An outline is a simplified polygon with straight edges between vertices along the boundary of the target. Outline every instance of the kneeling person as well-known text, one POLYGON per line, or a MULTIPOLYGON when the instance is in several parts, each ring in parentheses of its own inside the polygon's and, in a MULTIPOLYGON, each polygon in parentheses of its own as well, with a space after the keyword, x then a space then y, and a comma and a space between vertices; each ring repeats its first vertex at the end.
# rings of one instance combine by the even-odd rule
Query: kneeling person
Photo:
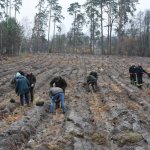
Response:
POLYGON ((53 113, 54 111, 54 106, 58 100, 59 99, 61 103, 62 112, 65 113, 64 98, 64 92, 62 88, 56 87, 51 87, 49 91, 49 94, 51 98, 50 112, 53 113))

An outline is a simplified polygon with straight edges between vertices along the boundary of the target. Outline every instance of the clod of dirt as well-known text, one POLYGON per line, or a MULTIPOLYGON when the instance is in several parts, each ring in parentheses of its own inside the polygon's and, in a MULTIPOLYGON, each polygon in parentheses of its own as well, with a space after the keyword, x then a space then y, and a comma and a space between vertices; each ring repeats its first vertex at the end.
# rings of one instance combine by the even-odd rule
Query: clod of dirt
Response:
POLYGON ((36 104, 36 106, 43 106, 44 105, 44 101, 37 101, 36 104))
POLYGON ((15 103, 16 102, 15 99, 10 99, 11 104, 12 103, 15 103))

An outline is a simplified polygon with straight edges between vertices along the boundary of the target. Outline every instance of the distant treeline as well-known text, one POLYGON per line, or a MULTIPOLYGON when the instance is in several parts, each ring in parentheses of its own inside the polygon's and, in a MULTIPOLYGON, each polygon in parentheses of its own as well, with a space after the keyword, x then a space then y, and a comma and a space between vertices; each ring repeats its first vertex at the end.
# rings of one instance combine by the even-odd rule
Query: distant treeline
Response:
POLYGON ((4 0, 0 0, 0 54, 11 55, 17 55, 24 52, 45 52, 49 53, 53 52, 62 53, 98 54, 115 55, 143 56, 150 56, 150 10, 145 10, 145 12, 139 12, 136 16, 134 13, 136 9, 137 1, 125 0, 87 0, 82 6, 77 2, 71 4, 67 10, 69 14, 73 19, 72 25, 68 33, 62 33, 63 27, 63 21, 65 17, 62 14, 62 8, 59 4, 58 0, 39 0, 36 7, 37 11, 34 18, 34 26, 31 31, 30 36, 25 35, 28 29, 20 25, 17 20, 17 13, 19 13, 20 8, 22 5, 22 0, 15 0, 11 2, 11 0, 6 1, 4 0), (85 29, 89 32, 86 34, 84 33, 85 29), (51 39, 49 35, 53 35, 51 39))

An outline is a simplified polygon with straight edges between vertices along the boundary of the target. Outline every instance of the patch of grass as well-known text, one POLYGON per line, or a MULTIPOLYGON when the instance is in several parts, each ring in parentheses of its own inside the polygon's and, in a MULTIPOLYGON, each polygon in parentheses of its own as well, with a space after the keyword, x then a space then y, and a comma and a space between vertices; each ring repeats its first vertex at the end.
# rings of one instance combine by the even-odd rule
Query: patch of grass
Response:
POLYGON ((99 111, 101 112, 105 112, 110 110, 111 107, 109 105, 105 105, 101 107, 99 107, 99 111))
POLYGON ((142 107, 140 105, 134 102, 128 102, 127 105, 128 109, 136 111, 137 111, 142 107))
POLYGON ((128 133, 123 133, 116 136, 111 139, 116 140, 120 147, 121 146, 131 144, 133 144, 141 141, 143 138, 142 134, 133 132, 126 132, 128 133))
POLYGON ((108 137, 107 134, 101 133, 90 133, 89 135, 88 133, 88 138, 97 143, 101 145, 103 145, 107 144, 108 139, 107 141, 108 137))
POLYGON ((111 87, 113 91, 117 93, 121 93, 123 91, 115 84, 111 84, 111 87))
POLYGON ((84 138, 84 133, 80 132, 77 132, 71 131, 70 134, 75 137, 82 138, 84 138))
POLYGON ((42 143, 44 144, 36 145, 35 149, 40 150, 63 150, 59 145, 55 144, 47 143, 42 143))
POLYGON ((45 144, 45 147, 49 149, 50 150, 63 150, 59 145, 53 144, 45 144))
POLYGON ((4 119, 7 123, 12 124, 12 123, 17 121, 21 119, 22 117, 22 115, 18 114, 14 115, 10 115, 6 118, 4 119))

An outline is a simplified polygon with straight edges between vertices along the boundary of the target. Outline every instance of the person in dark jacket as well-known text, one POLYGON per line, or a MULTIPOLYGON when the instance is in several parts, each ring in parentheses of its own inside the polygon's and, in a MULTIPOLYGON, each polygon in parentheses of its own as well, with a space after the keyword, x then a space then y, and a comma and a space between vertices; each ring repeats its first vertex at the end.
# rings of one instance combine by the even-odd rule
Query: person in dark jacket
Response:
POLYGON ((26 73, 24 71, 20 70, 18 71, 21 75, 26 76, 26 73))
POLYGON ((15 92, 16 92, 19 97, 20 95, 20 100, 21 106, 24 106, 24 97, 25 99, 25 100, 28 106, 29 106, 29 82, 27 78, 19 73, 18 71, 16 74, 16 83, 15 92))
POLYGON ((91 75, 95 77, 97 79, 98 79, 98 75, 97 72, 93 71, 91 71, 89 75, 91 75))
POLYGON ((91 85, 94 92, 96 92, 98 87, 97 86, 97 82, 98 76, 97 72, 91 71, 93 72, 89 72, 91 73, 87 76, 87 90, 90 91, 90 87, 89 86, 91 85))
POLYGON ((50 111, 52 114, 54 111, 54 104, 56 104, 58 100, 62 103, 61 104, 62 112, 65 113, 64 98, 64 92, 62 88, 56 87, 51 87, 49 91, 50 99, 51 97, 50 111))
POLYGON ((30 73, 26 75, 27 79, 28 79, 30 84, 29 89, 30 91, 31 103, 33 103, 34 97, 34 86, 35 88, 36 79, 35 75, 31 72, 30 73))
POLYGON ((136 66, 132 64, 129 68, 130 80, 131 84, 136 85, 136 66))
MULTIPOLYGON (((25 71, 19 70, 18 73, 19 73, 23 76, 25 76, 28 80, 30 84, 29 85, 29 89, 31 101, 31 103, 33 103, 34 97, 34 89, 36 81, 36 77, 35 76, 32 72, 28 73, 23 72, 25 71)), ((16 86, 16 79, 17 79, 15 75, 14 77, 11 81, 11 86, 14 87, 16 86)))
POLYGON ((141 64, 138 64, 138 66, 136 68, 137 84, 137 87, 141 89, 142 89, 143 82, 143 78, 142 80, 143 76, 144 73, 148 75, 148 73, 142 68, 141 64))
POLYGON ((65 90, 67 86, 67 82, 65 81, 66 80, 61 77, 61 76, 57 76, 53 78, 50 83, 50 87, 54 87, 54 83, 55 85, 55 87, 59 87, 63 89, 63 90, 65 94, 65 90))

